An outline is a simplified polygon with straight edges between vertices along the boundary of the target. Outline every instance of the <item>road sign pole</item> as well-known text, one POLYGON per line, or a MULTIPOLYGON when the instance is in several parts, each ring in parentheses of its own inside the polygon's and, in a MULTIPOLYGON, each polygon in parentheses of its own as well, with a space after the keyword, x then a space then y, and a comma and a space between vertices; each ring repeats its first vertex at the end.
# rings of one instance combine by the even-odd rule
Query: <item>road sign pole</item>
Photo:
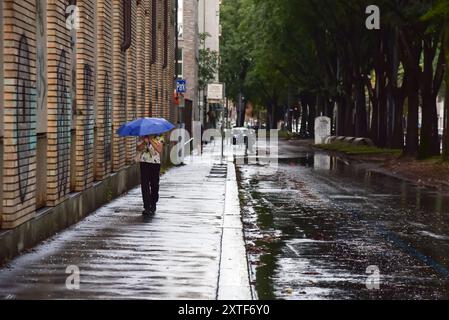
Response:
POLYGON ((221 161, 223 165, 224 155, 224 144, 225 134, 224 127, 225 123, 224 110, 225 86, 225 84, 223 84, 223 91, 221 103, 222 103, 223 111, 221 117, 222 117, 221 126, 221 161))

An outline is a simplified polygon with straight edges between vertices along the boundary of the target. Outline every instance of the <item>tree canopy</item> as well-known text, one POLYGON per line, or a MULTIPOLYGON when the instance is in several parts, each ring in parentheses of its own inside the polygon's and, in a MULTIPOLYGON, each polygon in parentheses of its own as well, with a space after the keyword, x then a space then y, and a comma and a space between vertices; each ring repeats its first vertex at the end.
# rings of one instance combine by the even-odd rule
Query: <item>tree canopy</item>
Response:
POLYGON ((199 59, 198 75, 199 81, 198 79, 199 85, 199 90, 205 90, 208 84, 213 81, 218 70, 218 58, 219 60, 218 52, 212 50, 204 45, 207 38, 211 35, 207 33, 201 33, 199 36, 200 40, 199 59))
MULTIPOLYGON (((279 120, 293 103, 299 103, 301 107, 301 131, 313 135, 313 120, 316 115, 322 114, 333 118, 333 130, 336 135, 370 137, 378 146, 403 149, 405 155, 424 158, 440 154, 440 144, 437 111, 437 95, 449 91, 442 89, 444 74, 449 75, 449 17, 449 0, 379 0, 375 1, 359 0, 223 0, 221 12, 222 29, 221 50, 220 80, 226 83, 228 97, 237 101, 241 95, 254 104, 262 106, 267 110, 267 124, 274 129, 279 120), (374 13, 366 9, 373 5, 380 9, 380 29, 367 28, 367 20, 374 13)), ((446 98, 443 155, 449 160, 449 107, 446 98)))

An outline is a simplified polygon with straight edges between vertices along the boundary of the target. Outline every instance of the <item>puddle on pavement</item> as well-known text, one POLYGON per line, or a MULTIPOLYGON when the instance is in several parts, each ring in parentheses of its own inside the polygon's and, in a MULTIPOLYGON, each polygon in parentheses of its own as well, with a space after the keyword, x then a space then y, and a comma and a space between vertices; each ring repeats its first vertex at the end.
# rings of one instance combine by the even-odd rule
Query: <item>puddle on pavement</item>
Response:
POLYGON ((340 159, 323 154, 304 153, 295 157, 279 159, 279 166, 273 173, 258 165, 239 165, 239 178, 246 239, 254 289, 260 299, 449 299, 449 195, 416 186, 401 180, 348 165, 340 159), (372 279, 367 272, 368 266, 376 266, 380 273, 380 290, 369 290, 365 284, 372 279))

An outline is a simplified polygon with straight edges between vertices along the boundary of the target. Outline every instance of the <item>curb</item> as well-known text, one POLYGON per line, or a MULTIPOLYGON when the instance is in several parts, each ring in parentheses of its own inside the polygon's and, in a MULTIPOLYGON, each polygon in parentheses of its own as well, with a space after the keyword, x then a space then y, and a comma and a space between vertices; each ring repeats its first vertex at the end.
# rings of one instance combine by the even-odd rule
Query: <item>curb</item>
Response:
POLYGON ((250 281, 246 251, 243 232, 243 223, 242 223, 240 206, 238 194, 238 189, 235 164, 232 162, 228 162, 227 167, 227 171, 225 201, 222 229, 223 229, 220 254, 219 277, 218 281, 217 300, 253 300, 250 281))

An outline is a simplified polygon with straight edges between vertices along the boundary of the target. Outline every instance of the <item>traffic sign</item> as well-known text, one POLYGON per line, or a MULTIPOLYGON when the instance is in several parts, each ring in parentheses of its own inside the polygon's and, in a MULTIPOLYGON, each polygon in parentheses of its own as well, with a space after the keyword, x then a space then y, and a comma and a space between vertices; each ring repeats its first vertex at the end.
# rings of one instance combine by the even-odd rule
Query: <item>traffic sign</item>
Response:
POLYGON ((177 79, 176 86, 176 92, 179 93, 185 93, 186 91, 186 80, 182 79, 178 80, 177 79))
POLYGON ((208 100, 215 100, 219 101, 223 99, 223 95, 224 91, 223 92, 224 87, 222 83, 212 83, 207 85, 207 96, 208 100))

